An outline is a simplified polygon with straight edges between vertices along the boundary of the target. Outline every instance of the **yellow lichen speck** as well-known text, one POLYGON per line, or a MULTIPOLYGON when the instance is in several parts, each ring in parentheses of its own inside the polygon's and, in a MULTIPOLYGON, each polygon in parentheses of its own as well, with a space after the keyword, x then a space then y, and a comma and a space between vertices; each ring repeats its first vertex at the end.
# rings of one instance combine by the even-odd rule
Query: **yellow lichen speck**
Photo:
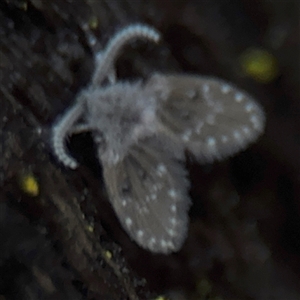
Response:
POLYGON ((105 250, 105 254, 106 258, 111 259, 112 257, 112 253, 111 252, 107 250, 106 252, 105 250))
POLYGON ((253 48, 246 50, 240 57, 240 63, 243 70, 245 74, 251 77, 257 81, 261 83, 267 83, 271 82, 278 76, 279 70, 277 61, 275 57, 269 52, 263 49, 253 48))
POLYGON ((170 300, 164 296, 158 296, 158 297, 153 300, 170 300))
POLYGON ((97 17, 93 15, 94 16, 91 16, 88 22, 90 30, 91 29, 96 29, 98 27, 99 21, 98 23, 98 19, 97 17))
POLYGON ((37 196, 39 193, 39 185, 35 177, 31 174, 26 174, 28 175, 23 175, 21 178, 21 187, 24 192, 29 195, 35 197, 33 196, 37 196))
POLYGON ((87 225, 86 228, 89 232, 93 233, 94 231, 94 227, 91 225, 87 225))

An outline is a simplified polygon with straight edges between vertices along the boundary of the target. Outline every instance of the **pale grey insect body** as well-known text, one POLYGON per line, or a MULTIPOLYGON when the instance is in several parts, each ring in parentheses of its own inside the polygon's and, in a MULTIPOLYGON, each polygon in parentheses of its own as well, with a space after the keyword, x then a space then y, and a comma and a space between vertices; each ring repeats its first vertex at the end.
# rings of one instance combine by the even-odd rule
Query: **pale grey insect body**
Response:
POLYGON ((98 147, 98 156, 103 166, 104 177, 111 202, 125 230, 142 247, 156 253, 170 253, 180 249, 185 239, 188 225, 188 211, 190 204, 188 193, 189 184, 183 164, 184 158, 184 150, 188 149, 201 162, 211 162, 231 155, 244 148, 252 142, 263 132, 265 122, 264 111, 249 95, 226 82, 218 79, 193 75, 171 75, 155 74, 150 76, 148 80, 132 82, 116 81, 113 64, 125 44, 135 39, 145 39, 154 42, 159 42, 159 33, 154 29, 146 25, 137 24, 128 26, 113 37, 104 51, 96 56, 96 66, 90 85, 79 93, 75 103, 53 127, 53 149, 58 159, 65 165, 71 168, 77 168, 77 163, 65 150, 65 140, 69 134, 90 130, 98 147), (110 84, 104 85, 105 80, 110 84))

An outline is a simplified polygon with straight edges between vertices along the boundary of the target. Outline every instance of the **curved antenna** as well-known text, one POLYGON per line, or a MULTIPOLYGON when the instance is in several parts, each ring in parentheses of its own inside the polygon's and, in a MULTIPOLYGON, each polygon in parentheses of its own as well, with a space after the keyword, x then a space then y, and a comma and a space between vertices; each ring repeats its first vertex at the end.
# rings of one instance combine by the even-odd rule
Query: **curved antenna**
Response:
POLYGON ((106 47, 99 55, 96 64, 97 64, 92 80, 92 85, 97 85, 101 84, 104 79, 109 75, 113 69, 113 64, 115 60, 119 54, 122 48, 128 43, 134 40, 139 39, 145 39, 153 42, 158 43, 160 39, 160 33, 156 30, 148 25, 138 24, 133 24, 135 25, 130 25, 124 28, 111 38, 106 47))
POLYGON ((67 152, 65 144, 65 140, 73 126, 75 122, 79 119, 83 112, 83 103, 79 101, 66 112, 62 119, 53 126, 52 137, 52 144, 54 152, 56 156, 64 165, 73 169, 77 168, 78 164, 77 161, 72 158, 67 152))

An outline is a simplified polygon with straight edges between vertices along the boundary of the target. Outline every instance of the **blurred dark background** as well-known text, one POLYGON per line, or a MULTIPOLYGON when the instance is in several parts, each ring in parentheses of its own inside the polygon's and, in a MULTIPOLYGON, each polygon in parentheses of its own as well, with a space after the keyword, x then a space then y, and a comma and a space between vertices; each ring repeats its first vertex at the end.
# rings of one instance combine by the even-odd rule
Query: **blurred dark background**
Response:
POLYGON ((101 0, 97 1, 81 0, 0 0, 0 247, 0 299, 96 299, 112 300, 127 299, 217 300, 235 299, 239 300, 300 299, 300 87, 299 1, 259 0, 189 0, 183 1, 159 0, 101 0), (76 95, 88 82, 93 69, 93 53, 101 49, 112 34, 122 27, 133 22, 142 22, 152 25, 162 33, 163 41, 159 46, 136 43, 128 46, 117 62, 118 78, 145 77, 152 72, 180 72, 213 75, 227 80, 250 93, 265 109, 267 120, 265 133, 255 144, 230 159, 210 165, 201 166, 188 158, 187 165, 192 186, 190 192, 193 203, 190 213, 190 226, 187 240, 180 252, 168 256, 152 254, 140 248, 124 233, 107 199, 100 166, 95 157, 95 151, 91 136, 87 134, 72 136, 68 145, 71 153, 82 163, 78 170, 72 171, 62 167, 52 155, 49 140, 49 131, 54 120, 73 102, 76 95))

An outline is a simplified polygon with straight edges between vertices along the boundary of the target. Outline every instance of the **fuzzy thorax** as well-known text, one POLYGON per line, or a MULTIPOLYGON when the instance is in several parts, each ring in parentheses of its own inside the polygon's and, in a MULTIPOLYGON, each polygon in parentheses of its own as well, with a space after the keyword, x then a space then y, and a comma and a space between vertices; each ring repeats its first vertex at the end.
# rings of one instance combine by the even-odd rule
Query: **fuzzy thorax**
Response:
POLYGON ((104 88, 95 87, 87 89, 83 95, 86 100, 87 117, 85 122, 89 122, 89 126, 94 129, 94 134, 102 136, 99 155, 101 159, 108 164, 115 164, 122 160, 127 153, 130 146, 137 143, 141 140, 154 134, 157 130, 156 110, 157 108, 157 93, 152 88, 148 88, 141 82, 133 83, 121 82, 114 85, 104 88))

